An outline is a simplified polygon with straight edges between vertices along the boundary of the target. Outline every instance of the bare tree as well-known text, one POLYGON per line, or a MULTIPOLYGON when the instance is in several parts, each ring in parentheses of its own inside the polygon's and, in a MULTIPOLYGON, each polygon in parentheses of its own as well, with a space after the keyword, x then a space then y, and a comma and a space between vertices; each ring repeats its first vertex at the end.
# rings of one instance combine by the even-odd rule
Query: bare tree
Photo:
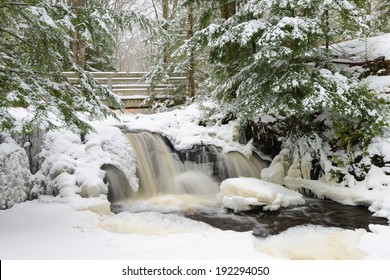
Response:
MULTIPOLYGON (((154 54, 155 50, 155 46, 153 45, 147 40, 148 34, 136 26, 133 26, 133 30, 122 30, 118 28, 115 31, 115 35, 117 46, 116 53, 117 67, 118 71, 125 71, 129 72, 134 71, 146 71, 151 65, 151 58, 154 54)), ((160 14, 160 10, 158 6, 156 6, 153 0, 101 0, 108 2, 107 8, 119 11, 133 10, 150 18, 153 18, 160 14)))

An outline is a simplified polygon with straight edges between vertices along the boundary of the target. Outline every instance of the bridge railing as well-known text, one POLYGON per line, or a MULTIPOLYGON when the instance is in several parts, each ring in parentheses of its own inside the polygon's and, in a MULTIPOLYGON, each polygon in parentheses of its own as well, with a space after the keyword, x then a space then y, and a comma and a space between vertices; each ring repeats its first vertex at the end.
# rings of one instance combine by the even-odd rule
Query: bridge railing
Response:
MULTIPOLYGON (((146 73, 144 72, 90 72, 94 77, 96 81, 105 86, 110 90, 115 93, 121 96, 130 96, 143 94, 145 95, 149 95, 152 93, 163 93, 167 91, 171 91, 175 89, 179 86, 183 86, 186 82, 186 77, 178 76, 173 76, 167 78, 165 83, 146 83, 142 79, 146 73)), ((64 72, 65 75, 71 83, 77 83, 78 79, 77 74, 73 72, 64 72)))
MULTIPOLYGON (((146 83, 143 79, 145 72, 91 72, 97 82, 106 87, 111 91, 120 97, 126 108, 144 108, 151 107, 153 102, 156 100, 163 100, 168 98, 168 93, 171 93, 186 85, 186 77, 177 75, 168 77, 164 83, 146 83)), ((64 72, 65 75, 70 82, 76 84, 78 83, 79 79, 75 72, 64 72)))

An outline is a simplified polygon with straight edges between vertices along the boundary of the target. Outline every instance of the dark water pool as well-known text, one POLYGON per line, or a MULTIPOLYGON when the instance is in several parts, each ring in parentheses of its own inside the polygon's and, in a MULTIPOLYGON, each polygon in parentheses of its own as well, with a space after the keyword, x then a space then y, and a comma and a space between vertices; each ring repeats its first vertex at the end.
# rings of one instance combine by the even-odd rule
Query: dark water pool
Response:
POLYGON ((330 200, 324 200, 308 197, 304 197, 306 204, 287 208, 281 208, 276 211, 264 211, 260 209, 253 210, 241 213, 235 213, 229 210, 219 211, 218 213, 208 212, 184 213, 185 216, 194 220, 201 221, 209 224, 214 227, 224 230, 243 231, 253 230, 253 235, 264 237, 273 234, 277 234, 291 227, 308 224, 317 225, 321 225, 327 227, 340 227, 346 229, 350 229, 363 228, 369 231, 368 224, 377 224, 388 225, 388 220, 386 219, 372 216, 372 214, 366 207, 360 206, 349 206, 340 204, 330 200))

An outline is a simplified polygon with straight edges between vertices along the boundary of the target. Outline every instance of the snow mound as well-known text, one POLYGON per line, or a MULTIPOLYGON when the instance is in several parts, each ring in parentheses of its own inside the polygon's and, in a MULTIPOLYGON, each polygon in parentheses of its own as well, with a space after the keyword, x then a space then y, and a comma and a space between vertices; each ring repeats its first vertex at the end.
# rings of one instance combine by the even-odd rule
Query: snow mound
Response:
POLYGON ((4 209, 12 207, 15 203, 19 203, 25 201, 29 192, 28 184, 30 175, 29 164, 27 155, 24 149, 17 144, 12 138, 5 134, 0 133, 0 209, 4 209))
POLYGON ((156 235, 163 235, 179 233, 201 232, 203 231, 218 230, 202 222, 195 221, 173 214, 164 214, 156 212, 145 212, 137 213, 123 212, 121 213, 107 217, 98 224, 99 227, 107 231, 124 234, 156 235))
POLYGON ((359 248, 359 243, 362 237, 367 233, 364 229, 348 230, 344 230, 340 228, 327 228, 320 226, 309 225, 307 226, 298 226, 287 230, 277 235, 266 238, 257 249, 261 252, 272 256, 289 259, 308 260, 316 259, 317 260, 353 260, 365 258, 366 254, 363 250, 359 248))
POLYGON ((292 205, 304 204, 305 202, 300 193, 288 189, 280 185, 254 178, 247 178, 241 177, 239 178, 231 178, 226 180, 221 183, 220 187, 223 205, 228 208, 232 209, 235 211, 244 211, 249 210, 254 206, 264 206, 264 210, 276 210, 281 207, 285 207, 292 205))
POLYGON ((376 90, 384 92, 390 92, 390 81, 389 76, 368 76, 368 77, 362 80, 362 82, 367 84, 368 88, 372 90, 376 90))

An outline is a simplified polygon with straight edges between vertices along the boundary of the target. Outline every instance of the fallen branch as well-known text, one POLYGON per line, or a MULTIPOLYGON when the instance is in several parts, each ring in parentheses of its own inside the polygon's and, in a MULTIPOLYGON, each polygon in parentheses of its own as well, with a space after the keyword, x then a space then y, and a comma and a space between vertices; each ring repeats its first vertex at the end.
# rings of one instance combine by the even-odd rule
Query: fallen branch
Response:
POLYGON ((361 66, 368 67, 372 65, 384 64, 387 63, 384 56, 380 56, 372 60, 360 61, 361 62, 349 61, 343 61, 333 60, 332 63, 339 64, 345 64, 351 66, 349 67, 357 66, 361 66))

